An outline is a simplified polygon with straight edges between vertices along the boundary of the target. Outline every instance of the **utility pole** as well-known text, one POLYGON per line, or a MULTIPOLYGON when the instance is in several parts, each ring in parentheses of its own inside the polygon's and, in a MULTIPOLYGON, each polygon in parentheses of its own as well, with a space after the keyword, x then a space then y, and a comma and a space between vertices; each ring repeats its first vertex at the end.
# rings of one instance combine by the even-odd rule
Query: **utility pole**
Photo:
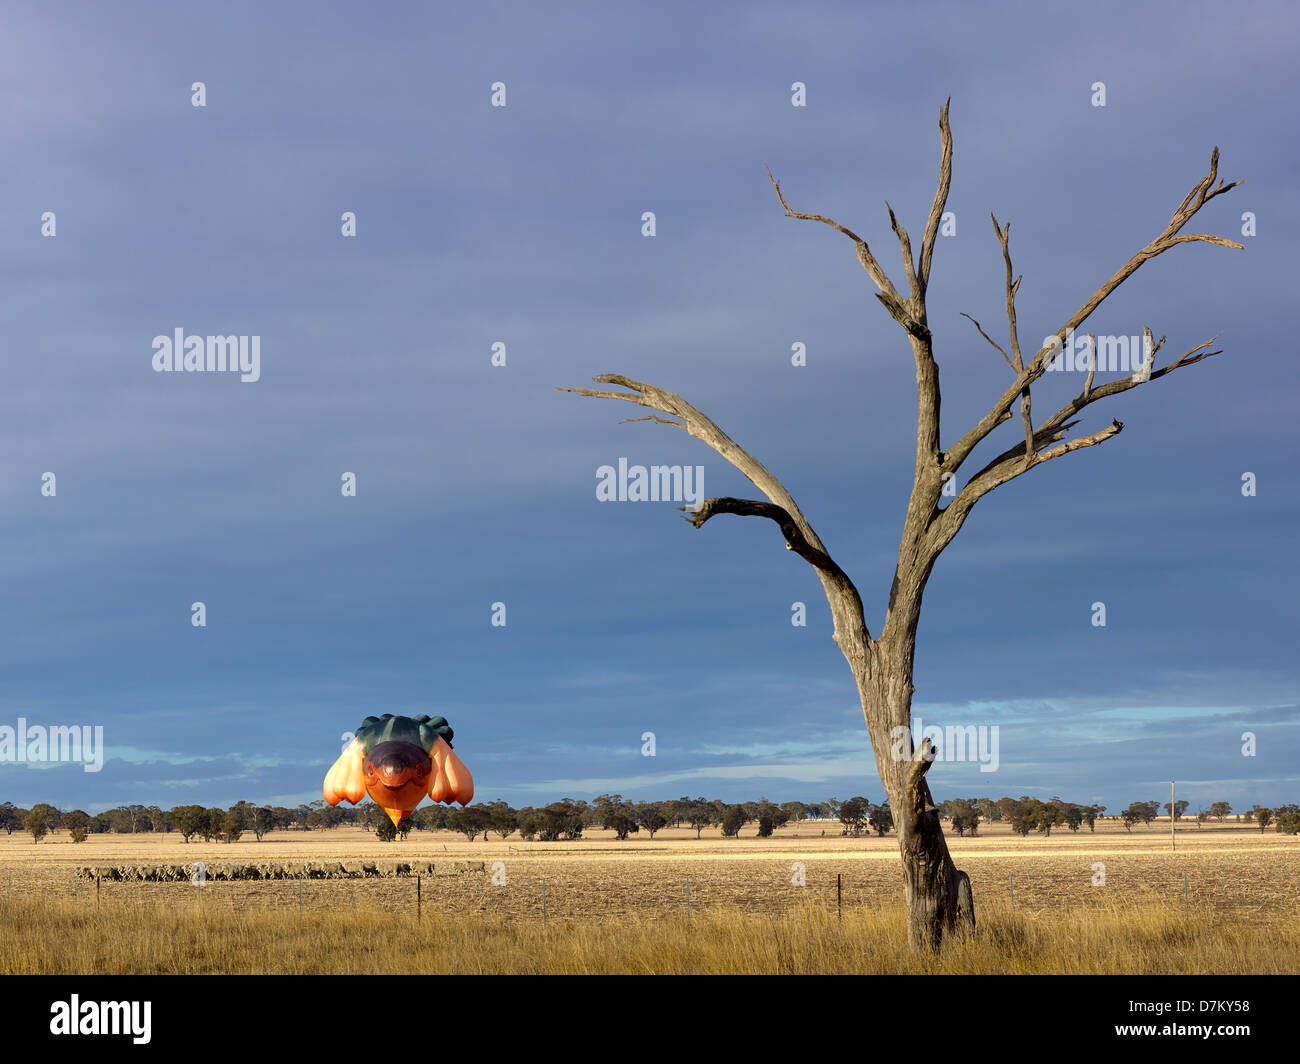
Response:
POLYGON ((1174 826, 1177 813, 1175 781, 1171 781, 1171 802, 1170 806, 1171 814, 1171 849, 1176 851, 1176 841, 1174 833, 1174 826))

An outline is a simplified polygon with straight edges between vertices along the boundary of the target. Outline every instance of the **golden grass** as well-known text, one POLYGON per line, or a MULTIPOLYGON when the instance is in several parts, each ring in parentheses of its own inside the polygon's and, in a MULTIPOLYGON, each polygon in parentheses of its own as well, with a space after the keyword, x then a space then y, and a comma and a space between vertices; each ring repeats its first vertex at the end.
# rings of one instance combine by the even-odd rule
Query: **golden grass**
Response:
POLYGON ((196 973, 340 973, 769 974, 1103 974, 1300 973, 1300 924, 1290 919, 1240 921, 1153 903, 1059 912, 1050 919, 1018 912, 1000 901, 982 906, 978 933, 950 944, 938 955, 916 954, 907 948, 902 904, 846 910, 841 923, 833 910, 811 902, 778 916, 718 908, 686 919, 635 915, 601 923, 569 919, 519 920, 491 914, 455 917, 426 910, 422 918, 370 908, 351 911, 235 910, 206 902, 104 901, 26 896, 0 898, 0 974, 196 973))
POLYGON ((950 839, 956 859, 971 875, 981 930, 933 958, 907 950, 897 846, 895 839, 847 839, 807 823, 766 840, 671 830, 622 842, 599 830, 576 842, 474 841, 445 832, 415 833, 404 843, 386 844, 357 829, 272 833, 263 843, 185 844, 174 835, 95 836, 76 846, 62 833, 36 845, 21 835, 0 838, 0 973, 443 973, 667 973, 1300 973, 1300 839, 1232 824, 1180 831, 1176 854, 1159 830, 1127 832, 1108 821, 1094 833, 1018 839, 998 824, 976 839, 950 839), (76 864, 360 860, 434 861, 437 873, 423 877, 423 921, 416 922, 415 882, 411 878, 208 883, 200 896, 189 884, 89 883, 72 875, 76 864), (456 864, 483 861, 485 871, 458 875, 456 864), (837 888, 843 882, 843 924, 835 916, 837 888), (1093 878, 1097 861, 1106 866, 1104 887, 1093 878), (692 920, 685 923, 688 878, 692 920), (549 923, 542 924, 543 882, 549 923))

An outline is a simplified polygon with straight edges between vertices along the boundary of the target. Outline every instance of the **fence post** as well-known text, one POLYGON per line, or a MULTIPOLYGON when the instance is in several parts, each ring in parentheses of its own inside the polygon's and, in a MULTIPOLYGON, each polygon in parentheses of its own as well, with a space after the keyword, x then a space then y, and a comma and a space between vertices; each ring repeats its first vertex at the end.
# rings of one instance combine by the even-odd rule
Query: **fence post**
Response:
POLYGON ((1013 905, 1014 903, 1014 874, 1009 874, 1010 896, 1010 900, 1013 905))
POLYGON ((837 917, 842 923, 842 874, 837 872, 837 917))
POLYGON ((686 913, 688 924, 690 920, 690 884, 689 877, 686 878, 686 913))
POLYGON ((1190 905, 1189 894, 1189 888, 1188 873, 1184 872, 1183 876, 1184 882, 1184 888, 1185 908, 1189 909, 1190 905))
POLYGON ((95 878, 96 886, 96 904, 98 909, 100 903, 100 878, 98 873, 95 878))
POLYGON ((417 872, 416 880, 417 886, 417 923, 422 919, 422 900, 421 877, 417 872))

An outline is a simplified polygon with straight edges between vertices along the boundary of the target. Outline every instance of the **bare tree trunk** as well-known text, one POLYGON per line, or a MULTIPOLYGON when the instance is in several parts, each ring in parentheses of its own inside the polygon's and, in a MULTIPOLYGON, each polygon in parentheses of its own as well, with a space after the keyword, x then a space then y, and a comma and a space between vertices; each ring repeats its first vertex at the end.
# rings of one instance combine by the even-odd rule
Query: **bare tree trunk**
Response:
POLYGON ((909 943, 916 949, 938 949, 946 938, 975 928, 974 904, 968 876, 954 865, 926 777, 934 755, 927 739, 915 749, 911 734, 912 665, 916 635, 914 627, 901 648, 893 649, 882 640, 868 657, 874 669, 859 678, 858 686, 878 770, 892 814, 902 862, 903 894, 907 912, 909 943))
MULTIPOLYGON (((900 851, 903 863, 905 901, 907 906, 909 940, 914 947, 938 949, 945 938, 959 931, 974 930, 975 920, 968 875, 956 868, 948 850, 937 814, 919 814, 911 810, 899 828, 900 851)), ((924 800, 929 801, 928 787, 923 784, 924 800)))

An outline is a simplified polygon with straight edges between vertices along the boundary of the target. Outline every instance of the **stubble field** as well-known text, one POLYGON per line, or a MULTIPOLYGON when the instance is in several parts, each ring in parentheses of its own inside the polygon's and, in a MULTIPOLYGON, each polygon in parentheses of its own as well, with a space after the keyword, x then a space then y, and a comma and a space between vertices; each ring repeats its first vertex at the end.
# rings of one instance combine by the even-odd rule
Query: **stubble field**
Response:
POLYGON ((99 835, 75 846, 64 832, 33 845, 29 835, 0 836, 0 916, 9 932, 0 948, 0 972, 264 971, 1300 971, 1300 839, 1238 823, 1180 827, 1172 853, 1167 822, 1132 830, 1106 820, 1090 831, 1018 838, 1002 825, 985 825, 976 839, 949 839, 955 860, 971 877, 981 929, 975 939, 939 958, 911 958, 906 949, 897 848, 894 838, 843 838, 838 824, 807 822, 767 838, 722 839, 715 830, 670 829, 621 841, 597 829, 578 841, 549 843, 413 831, 407 840, 384 844, 360 829, 271 833, 259 844, 250 835, 233 844, 184 843, 177 835, 99 835), (169 883, 103 882, 76 878, 78 865, 231 864, 365 861, 433 863, 416 885, 415 877, 169 883))

